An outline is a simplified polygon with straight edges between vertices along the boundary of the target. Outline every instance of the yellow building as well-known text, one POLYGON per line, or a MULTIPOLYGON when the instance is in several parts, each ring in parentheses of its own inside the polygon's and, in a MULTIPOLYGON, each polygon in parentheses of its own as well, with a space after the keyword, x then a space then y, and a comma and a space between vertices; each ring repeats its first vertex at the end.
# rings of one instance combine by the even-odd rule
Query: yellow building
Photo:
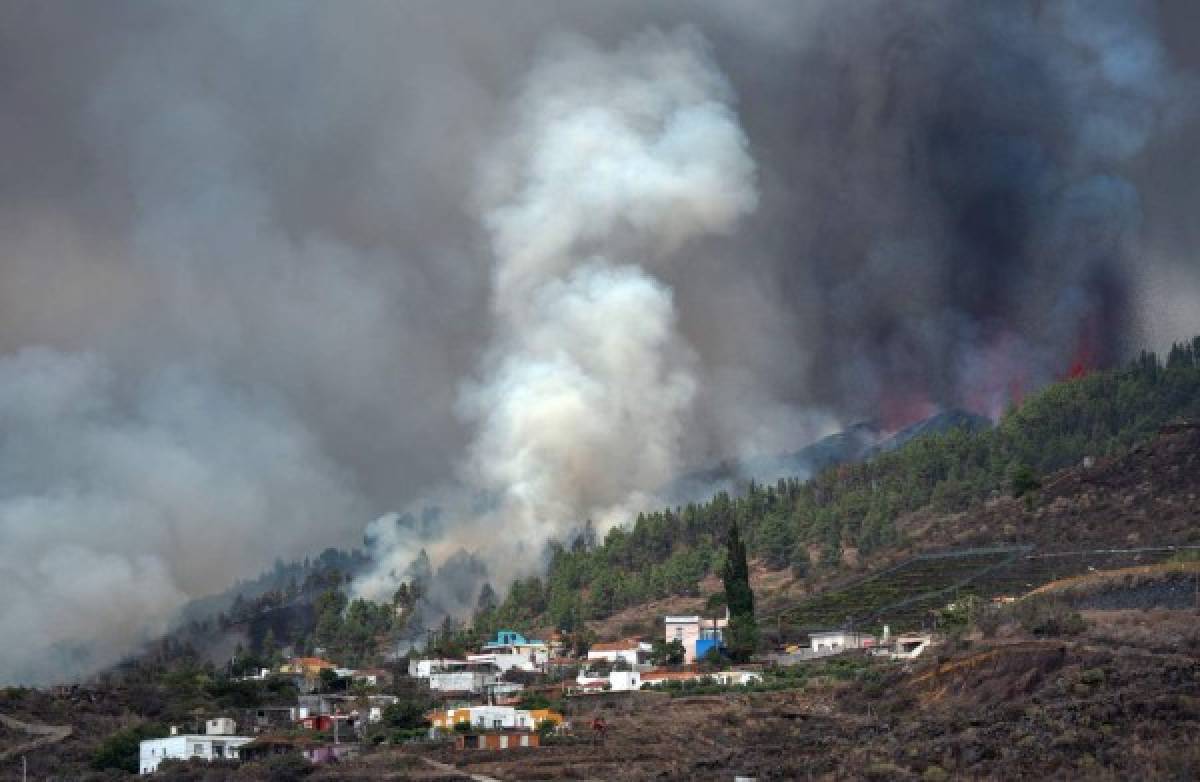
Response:
POLYGON ((433 728, 440 730, 452 730, 456 724, 470 724, 473 728, 485 730, 504 729, 517 729, 534 730, 542 722, 549 721, 556 725, 561 725, 564 719, 562 715, 549 709, 539 709, 525 710, 507 706, 485 705, 433 711, 427 715, 433 728))

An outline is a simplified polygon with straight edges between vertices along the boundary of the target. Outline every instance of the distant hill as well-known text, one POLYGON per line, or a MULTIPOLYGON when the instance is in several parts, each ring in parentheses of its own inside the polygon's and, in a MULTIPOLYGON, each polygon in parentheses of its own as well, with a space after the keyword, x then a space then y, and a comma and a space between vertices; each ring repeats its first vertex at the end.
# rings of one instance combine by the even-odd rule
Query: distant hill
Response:
POLYGON ((988 418, 958 409, 950 409, 939 413, 910 425, 900 430, 878 443, 868 456, 878 452, 888 452, 900 447, 915 439, 936 434, 944 434, 952 430, 959 429, 969 432, 979 432, 992 428, 992 422, 988 418))
POLYGON ((753 480, 760 483, 772 483, 781 478, 790 477, 805 477, 833 466, 863 459, 875 449, 885 437, 874 422, 860 422, 792 452, 741 459, 726 459, 715 465, 688 473, 678 478, 661 492, 667 502, 684 502, 708 497, 718 489, 731 490, 737 483, 753 480))
POLYGON ((882 430, 879 424, 873 421, 858 422, 841 431, 826 436, 797 450, 781 454, 751 457, 743 460, 731 459, 710 467, 688 473, 673 482, 663 494, 667 502, 683 502, 709 496, 717 489, 733 490, 738 482, 774 483, 781 479, 805 478, 835 466, 864 461, 878 454, 894 450, 914 439, 934 434, 940 434, 959 428, 972 432, 986 430, 992 426, 990 419, 958 409, 950 409, 938 413, 890 434, 882 430))

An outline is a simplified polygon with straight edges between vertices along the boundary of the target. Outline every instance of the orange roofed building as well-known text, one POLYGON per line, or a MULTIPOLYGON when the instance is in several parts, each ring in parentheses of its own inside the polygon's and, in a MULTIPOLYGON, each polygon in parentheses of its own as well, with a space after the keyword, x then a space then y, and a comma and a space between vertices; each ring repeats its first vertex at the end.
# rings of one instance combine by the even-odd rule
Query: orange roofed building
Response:
POLYGON ((292 659, 287 663, 283 664, 280 668, 280 673, 302 674, 308 676, 315 676, 319 675, 320 671, 326 669, 335 669, 336 665, 333 663, 318 657, 297 657, 292 659))

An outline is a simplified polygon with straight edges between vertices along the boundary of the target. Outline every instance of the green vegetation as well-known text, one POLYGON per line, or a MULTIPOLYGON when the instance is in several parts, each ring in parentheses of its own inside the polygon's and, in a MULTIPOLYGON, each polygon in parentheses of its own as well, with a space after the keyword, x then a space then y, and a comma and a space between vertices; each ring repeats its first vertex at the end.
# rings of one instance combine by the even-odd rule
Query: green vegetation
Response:
POLYGON ((138 773, 140 742, 146 739, 165 737, 169 732, 159 724, 144 723, 114 732, 104 740, 94 753, 90 763, 92 769, 100 771, 111 769, 117 769, 133 774, 138 773))
POLYGON ((954 590, 1019 556, 1024 550, 1020 548, 996 548, 946 556, 928 555, 915 558, 896 567, 871 575, 841 589, 825 592, 789 611, 786 617, 790 624, 808 628, 839 626, 851 621, 866 622, 885 613, 894 630, 917 625, 931 609, 941 607, 954 598, 954 590))
POLYGON ((730 617, 725 636, 725 646, 730 657, 739 662, 748 660, 757 648, 759 637, 754 612, 754 595, 750 586, 745 544, 741 541, 736 521, 730 528, 722 577, 726 604, 730 617))
MULTIPOLYGON (((1002 493, 1022 497, 1032 507, 1038 502, 1042 477, 1087 457, 1105 457, 1145 439, 1171 418, 1200 416, 1200 338, 1173 347, 1165 362, 1148 352, 1126 369, 1099 372, 1049 386, 1007 413, 995 428, 981 432, 961 429, 921 437, 863 463, 833 467, 808 480, 788 479, 769 485, 748 482, 735 494, 720 491, 710 501, 639 514, 632 524, 611 528, 601 542, 589 521, 572 540, 549 543, 547 573, 512 581, 502 600, 490 583, 483 586, 470 627, 449 621, 433 637, 430 652, 454 657, 501 627, 528 628, 552 626, 572 635, 570 645, 583 652, 590 641, 582 622, 607 617, 624 608, 671 596, 700 596, 700 581, 711 574, 729 574, 728 546, 735 534, 740 556, 757 558, 773 569, 790 568, 795 577, 827 576, 840 570, 850 548, 862 556, 902 542, 895 522, 900 515, 925 508, 943 512, 967 511, 1002 493)), ((427 558, 389 602, 349 601, 344 594, 347 581, 366 562, 362 553, 328 550, 313 562, 277 566, 254 583, 241 585, 226 611, 215 620, 195 621, 178 637, 199 642, 235 624, 247 629, 250 642, 233 663, 238 671, 275 663, 284 644, 302 655, 322 646, 326 655, 350 666, 375 664, 381 648, 406 626, 424 594, 430 569, 427 558)), ((877 580, 802 606, 793 617, 800 625, 824 625, 874 613, 919 591, 927 596, 904 604, 910 619, 946 605, 941 589, 980 571, 993 574, 987 560, 949 564, 946 572, 910 570, 911 582, 877 580)), ((756 631, 747 619, 753 613, 735 610, 731 597, 729 640, 739 656, 754 645, 756 631)))
POLYGON ((534 692, 524 694, 518 702, 517 708, 529 710, 548 709, 560 713, 565 713, 566 707, 565 701, 558 699, 552 699, 541 693, 534 692))
MULTIPOLYGON (((1172 349, 1165 364, 1155 354, 1143 352, 1129 368, 1097 372, 1050 386, 1008 412, 994 429, 978 432, 958 429, 917 439, 864 463, 831 468, 806 481, 790 479, 768 486, 750 482, 737 497, 721 491, 709 501, 639 515, 631 526, 612 528, 600 543, 588 524, 570 545, 552 544, 547 575, 515 581, 504 600, 479 613, 476 627, 483 633, 499 627, 550 624, 570 631, 583 619, 602 618, 628 606, 672 595, 696 596, 701 578, 724 569, 723 542, 736 522, 748 554, 778 569, 790 566, 799 575, 840 569, 844 549, 852 547, 865 554, 899 542, 895 521, 901 514, 928 507, 941 511, 961 511, 979 505, 996 494, 1019 494, 1036 503, 1040 477, 1089 457, 1109 456, 1153 435, 1159 426, 1177 417, 1200 417, 1200 337, 1172 349), (809 547, 818 555, 810 562, 809 547)), ((831 606, 826 614, 831 617, 845 611, 831 606)))
POLYGON ((686 650, 682 642, 676 638, 669 642, 661 638, 655 638, 652 644, 652 649, 650 655, 650 661, 656 666, 679 665, 683 663, 686 657, 686 650))

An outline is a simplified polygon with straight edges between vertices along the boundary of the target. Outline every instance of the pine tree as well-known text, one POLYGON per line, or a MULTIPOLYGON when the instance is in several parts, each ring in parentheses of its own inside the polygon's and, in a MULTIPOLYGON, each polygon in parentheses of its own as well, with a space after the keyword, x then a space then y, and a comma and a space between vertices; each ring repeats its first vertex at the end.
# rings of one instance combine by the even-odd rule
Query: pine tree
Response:
POLYGON ((484 582, 477 600, 476 613, 486 613, 494 611, 497 606, 497 596, 490 582, 484 582))

